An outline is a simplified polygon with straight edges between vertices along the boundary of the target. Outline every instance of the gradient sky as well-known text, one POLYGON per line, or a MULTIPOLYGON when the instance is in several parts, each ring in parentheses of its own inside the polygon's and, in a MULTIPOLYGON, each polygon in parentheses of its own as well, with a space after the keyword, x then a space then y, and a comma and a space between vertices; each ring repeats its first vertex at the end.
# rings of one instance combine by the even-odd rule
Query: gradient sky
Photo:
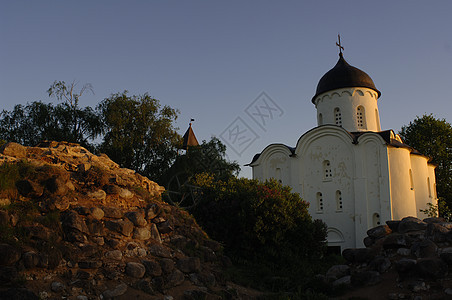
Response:
MULTIPOLYGON (((382 129, 398 130, 418 116, 431 113, 452 122, 452 97, 448 89, 452 84, 452 1, 176 1, 16 1, 3 1, 0 5, 0 109, 10 110, 16 105, 38 100, 56 103, 45 92, 55 80, 93 84, 95 95, 83 95, 80 105, 95 107, 100 101, 114 93, 127 90, 132 94, 148 93, 162 103, 181 110, 177 125, 183 135, 191 118, 195 119, 193 128, 199 141, 215 136, 222 138, 238 122, 254 135, 248 147, 238 146, 237 141, 228 140, 234 147, 228 147, 228 157, 244 165, 271 143, 283 143, 293 147, 301 135, 316 125, 316 112, 311 100, 319 80, 338 60, 338 50, 335 44, 339 32, 345 49, 344 57, 350 64, 368 73, 382 93, 379 102, 382 129), (264 91, 279 109, 262 127, 245 112, 264 91)), ((251 177, 251 167, 242 167, 242 176, 251 177)))

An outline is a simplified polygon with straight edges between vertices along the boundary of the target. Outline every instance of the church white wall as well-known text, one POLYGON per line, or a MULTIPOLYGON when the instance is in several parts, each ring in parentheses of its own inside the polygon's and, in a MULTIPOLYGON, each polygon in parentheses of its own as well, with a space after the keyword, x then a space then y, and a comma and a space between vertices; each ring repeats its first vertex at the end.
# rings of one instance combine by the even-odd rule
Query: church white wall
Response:
POLYGON ((281 144, 274 144, 269 146, 263 151, 261 155, 256 162, 252 164, 253 168, 253 178, 258 180, 264 181, 268 179, 273 178, 285 185, 291 185, 291 164, 290 157, 291 153, 289 149, 285 146, 281 144))
POLYGON ((299 140, 296 151, 300 184, 297 189, 301 194, 303 199, 310 203, 309 212, 314 219, 322 219, 328 226, 328 245, 333 246, 339 246, 343 249, 349 247, 355 247, 355 220, 360 217, 355 215, 354 161, 353 147, 351 137, 341 129, 336 127, 320 127, 309 132, 299 140), (325 162, 329 162, 329 166, 325 166, 325 162), (327 176, 324 168, 328 169, 327 176))
POLYGON ((436 179, 435 172, 436 166, 432 164, 428 164, 428 172, 429 176, 430 186, 431 195, 429 195, 429 202, 433 204, 433 205, 437 205, 438 200, 437 196, 436 183, 436 179))
POLYGON ((411 165, 414 183, 415 201, 416 203, 417 217, 423 219, 429 216, 419 211, 422 210, 427 209, 427 203, 431 202, 432 193, 428 167, 428 158, 420 155, 412 154, 411 157, 411 165))
POLYGON ((367 229, 383 224, 391 218, 390 189, 389 177, 388 156, 386 143, 379 135, 372 133, 366 133, 359 138, 356 147, 356 172, 355 185, 356 209, 361 208, 361 215, 366 216, 365 222, 358 225, 356 231, 358 246, 367 235, 367 229))
POLYGON ((374 90, 366 88, 342 88, 327 92, 320 95, 314 100, 317 110, 318 126, 327 124, 338 125, 351 132, 364 131, 381 131, 379 114, 377 102, 378 95, 374 90), (358 125, 357 107, 364 107, 363 118, 363 128, 358 125), (337 120, 338 116, 334 109, 340 109, 340 121, 337 120))
POLYGON ((415 196, 414 188, 412 190, 412 182, 410 179, 411 161, 410 154, 410 150, 406 148, 402 148, 388 147, 389 164, 390 168, 389 172, 390 176, 391 196, 391 205, 392 219, 399 220, 407 216, 417 216, 415 196))

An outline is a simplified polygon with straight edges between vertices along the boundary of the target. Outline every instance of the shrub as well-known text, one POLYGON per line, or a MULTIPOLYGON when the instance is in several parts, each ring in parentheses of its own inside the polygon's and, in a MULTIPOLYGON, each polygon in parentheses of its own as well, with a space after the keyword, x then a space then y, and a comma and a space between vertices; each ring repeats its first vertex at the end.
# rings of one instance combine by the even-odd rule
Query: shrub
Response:
POLYGON ((245 258, 256 257, 256 253, 265 257, 278 258, 283 253, 285 257, 306 257, 321 254, 325 246, 326 230, 324 223, 317 221, 313 221, 308 213, 308 203, 302 200, 297 193, 292 193, 290 187, 282 185, 273 179, 262 184, 256 180, 241 178, 231 178, 226 182, 214 180, 212 176, 204 173, 194 177, 193 184, 201 188, 198 194, 197 205, 190 210, 200 224, 212 238, 224 242, 230 253, 245 258))
POLYGON ((195 176, 191 183, 200 188, 197 193, 196 205, 189 210, 210 237, 224 243, 224 252, 232 258, 236 266, 228 272, 230 277, 252 286, 277 292, 298 289, 308 283, 310 276, 323 270, 325 264, 319 262, 326 250, 326 225, 318 219, 314 221, 308 213, 308 203, 302 200, 297 193, 292 193, 290 187, 282 185, 274 180, 263 182, 242 178, 231 178, 227 181, 216 181, 213 176, 203 173, 195 176))

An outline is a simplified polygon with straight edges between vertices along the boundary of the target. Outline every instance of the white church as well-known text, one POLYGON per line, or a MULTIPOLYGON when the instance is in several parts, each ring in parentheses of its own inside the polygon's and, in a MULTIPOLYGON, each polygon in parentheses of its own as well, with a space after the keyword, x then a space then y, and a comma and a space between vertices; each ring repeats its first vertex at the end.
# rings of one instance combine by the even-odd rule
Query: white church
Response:
POLYGON ((270 144, 259 154, 255 155, 251 163, 253 178, 263 181, 272 178, 292 187, 293 192, 298 192, 303 199, 310 203, 309 211, 313 219, 322 219, 328 226, 328 245, 341 250, 346 248, 363 247, 363 240, 368 229, 383 224, 388 220, 399 220, 405 216, 426 217, 419 209, 427 209, 427 203, 437 204, 435 172, 435 165, 431 164, 428 158, 404 143, 393 130, 381 130, 378 106, 378 100, 381 94, 368 74, 346 62, 340 49, 339 59, 336 65, 323 76, 318 83, 316 93, 312 100, 317 112, 317 126, 302 135, 293 148, 282 144, 270 144))

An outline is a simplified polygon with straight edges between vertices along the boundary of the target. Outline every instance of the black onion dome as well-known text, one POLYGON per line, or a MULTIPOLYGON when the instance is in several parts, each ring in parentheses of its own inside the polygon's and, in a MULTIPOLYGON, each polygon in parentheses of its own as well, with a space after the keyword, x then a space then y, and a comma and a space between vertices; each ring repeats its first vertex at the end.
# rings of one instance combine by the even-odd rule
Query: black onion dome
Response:
POLYGON ((316 94, 312 99, 313 104, 316 97, 321 94, 335 89, 350 87, 363 87, 371 89, 377 92, 379 98, 381 93, 375 86, 373 81, 368 74, 361 70, 348 64, 343 57, 342 53, 339 54, 339 59, 336 65, 323 76, 320 80, 317 86, 316 94))

